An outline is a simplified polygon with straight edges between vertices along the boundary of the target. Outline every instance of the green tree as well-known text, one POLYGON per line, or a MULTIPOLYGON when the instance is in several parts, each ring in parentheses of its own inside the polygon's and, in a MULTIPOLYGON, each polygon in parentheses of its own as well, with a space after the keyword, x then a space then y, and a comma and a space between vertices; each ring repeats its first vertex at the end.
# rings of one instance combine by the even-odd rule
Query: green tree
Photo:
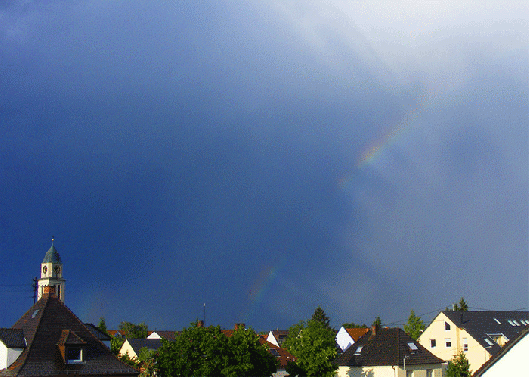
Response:
POLYGON ((347 329, 348 328, 366 328, 367 326, 366 324, 362 324, 362 325, 351 322, 352 323, 344 323, 342 326, 347 329))
POLYGON ((126 321, 122 321, 119 326, 119 329, 125 338, 130 339, 143 339, 147 338, 148 334, 148 326, 143 322, 139 324, 134 324, 126 321))
POLYGON ((105 334, 108 334, 107 328, 106 324, 105 319, 104 317, 100 317, 99 323, 97 327, 99 330, 105 334))
POLYGON ((333 330, 327 327, 322 322, 312 319, 307 322, 302 321, 290 328, 288 336, 283 345, 292 355, 296 357, 296 362, 287 364, 287 372, 291 375, 306 376, 333 377, 337 367, 333 362, 336 356, 336 351, 335 334, 333 330))
POLYGON ((381 327, 382 323, 380 318, 381 317, 377 316, 374 321, 372 325, 372 326, 376 326, 381 327))
POLYGON ((330 321, 329 317, 325 314, 324 310, 319 306, 318 306, 312 316, 312 320, 318 321, 324 325, 326 327, 330 329, 330 321))
POLYGON ((113 336, 111 336, 111 351, 114 355, 118 355, 121 348, 124 342, 124 340, 121 336, 117 335, 113 336))
POLYGON ((418 338, 425 329, 426 327, 424 323, 420 317, 416 316, 413 309, 412 309, 407 323, 404 327, 404 331, 411 337, 415 340, 419 339, 418 338))
POLYGON ((471 375, 469 362, 465 356, 463 352, 461 352, 453 358, 448 364, 445 376, 448 377, 470 377, 471 375))
POLYGON ((463 297, 462 296, 460 300, 458 303, 454 303, 452 307, 453 308, 446 308, 447 311, 468 311, 468 309, 469 309, 467 304, 463 297))
POLYGON ((158 350, 156 358, 156 367, 159 375, 166 376, 177 376, 186 377, 197 376, 206 377, 210 376, 215 377, 223 376, 228 377, 251 376, 259 377, 269 376, 277 370, 276 359, 268 353, 267 348, 259 343, 259 339, 253 330, 237 329, 229 339, 218 326, 202 327, 193 324, 177 335, 174 342, 162 341, 163 345, 158 350))
POLYGON ((247 376, 263 377, 270 376, 277 371, 278 362, 276 358, 268 352, 268 348, 260 343, 258 335, 251 329, 238 328, 228 340, 228 346, 230 354, 230 360, 229 365, 224 368, 223 375, 232 377, 247 376))

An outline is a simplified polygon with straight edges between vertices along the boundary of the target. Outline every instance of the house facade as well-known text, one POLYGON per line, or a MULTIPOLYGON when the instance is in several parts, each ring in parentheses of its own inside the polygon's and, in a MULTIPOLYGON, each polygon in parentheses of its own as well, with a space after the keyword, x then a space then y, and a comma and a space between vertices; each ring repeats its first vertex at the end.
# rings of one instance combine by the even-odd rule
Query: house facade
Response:
POLYGON ((449 361, 456 355, 462 352, 469 361, 471 371, 476 371, 492 356, 498 353, 509 340, 517 337, 520 333, 529 323, 529 312, 525 311, 441 311, 434 319, 418 339, 419 343, 429 351, 441 359, 449 361))

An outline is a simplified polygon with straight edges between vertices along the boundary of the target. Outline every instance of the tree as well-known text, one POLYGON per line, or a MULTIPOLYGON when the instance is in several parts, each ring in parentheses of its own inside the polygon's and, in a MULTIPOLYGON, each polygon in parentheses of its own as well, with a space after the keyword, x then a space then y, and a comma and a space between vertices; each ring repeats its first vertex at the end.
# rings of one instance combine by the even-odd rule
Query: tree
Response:
POLYGON ((381 320, 379 316, 377 316, 374 321, 372 325, 373 326, 375 326, 380 327, 382 324, 381 320))
POLYGON ((125 338, 130 339, 143 339, 147 338, 148 334, 148 326, 143 322, 139 324, 134 324, 126 321, 122 321, 119 326, 119 329, 122 333, 125 338))
POLYGON ((350 323, 345 323, 341 326, 347 329, 348 328, 367 328, 367 325, 365 324, 360 325, 352 322, 350 323))
POLYGON ((458 303, 454 303, 452 307, 453 308, 446 308, 447 311, 468 311, 468 306, 466 302, 462 296, 460 300, 458 303))
POLYGON ((124 342, 124 339, 120 336, 117 333, 115 336, 111 336, 111 351, 114 355, 118 355, 124 342))
POLYGON ((162 340, 163 345, 158 350, 156 358, 156 367, 158 375, 169 376, 188 376, 217 377, 221 376, 228 377, 251 376, 260 377, 269 376, 277 370, 276 359, 268 353, 267 348, 259 343, 259 339, 253 330, 237 329, 229 339, 218 326, 200 327, 195 323, 178 334, 173 342, 162 340))
POLYGON ((278 362, 276 358, 268 352, 268 348, 260 343, 258 335, 251 329, 247 330, 239 327, 228 339, 228 347, 230 354, 230 363, 224 370, 224 375, 236 377, 243 376, 270 376, 277 371, 278 362))
POLYGON ((418 338, 425 329, 426 327, 424 323, 420 317, 416 316, 413 309, 412 309, 407 323, 404 327, 404 331, 411 337, 415 340, 419 339, 418 338))
POLYGON ((319 306, 315 309, 314 315, 313 313, 312 318, 312 320, 318 321, 324 325, 326 327, 330 329, 330 321, 329 317, 327 317, 323 309, 319 306))
POLYGON ((106 323, 104 317, 100 317, 100 319, 99 323, 97 327, 99 330, 105 334, 108 334, 106 323))
POLYGON ((469 362, 465 356, 463 352, 461 352, 453 358, 448 364, 445 376, 448 377, 470 377, 471 375, 469 362))
POLYGON ((296 362, 287 364, 287 372, 291 375, 329 377, 333 376, 337 367, 333 362, 336 356, 336 351, 335 334, 333 330, 327 327, 320 321, 312 319, 307 322, 302 321, 290 328, 288 336, 283 345, 292 355, 296 357, 296 362))

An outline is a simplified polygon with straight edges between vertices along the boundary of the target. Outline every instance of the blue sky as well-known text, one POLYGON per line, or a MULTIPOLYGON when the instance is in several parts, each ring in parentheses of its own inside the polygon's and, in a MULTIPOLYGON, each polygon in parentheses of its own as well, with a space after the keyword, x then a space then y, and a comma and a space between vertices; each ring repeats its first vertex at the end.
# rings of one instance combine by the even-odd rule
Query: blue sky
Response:
POLYGON ((31 284, 53 237, 64 264, 67 305, 85 322, 97 322, 103 315, 111 328, 121 321, 145 322, 153 329, 180 329, 201 316, 206 302, 206 322, 228 328, 241 321, 261 331, 287 327, 309 316, 321 304, 336 328, 345 322, 370 323, 379 315, 386 324, 403 323, 412 309, 428 318, 464 296, 471 308, 503 310, 528 309, 528 7, 525 1, 444 2, 390 1, 242 1, 68 1, 44 2, 25 0, 0 3, 0 197, 1 251, 4 258, 2 326, 9 327, 32 305, 31 284))

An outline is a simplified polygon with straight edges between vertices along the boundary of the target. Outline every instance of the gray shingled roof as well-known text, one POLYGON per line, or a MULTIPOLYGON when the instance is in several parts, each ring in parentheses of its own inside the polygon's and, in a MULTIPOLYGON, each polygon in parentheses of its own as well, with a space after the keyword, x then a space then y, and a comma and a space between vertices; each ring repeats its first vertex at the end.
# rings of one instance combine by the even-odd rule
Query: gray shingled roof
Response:
POLYGON ((16 329, 0 328, 0 341, 8 348, 25 348, 26 344, 23 332, 24 331, 20 329, 16 329))
POLYGON ((527 328, 527 323, 529 323, 529 311, 443 311, 443 314, 447 316, 456 326, 465 330, 492 355, 494 355, 501 351, 501 347, 493 341, 489 335, 496 334, 503 334, 506 338, 510 340, 519 336, 523 329, 527 328))
POLYGON ((137 356, 142 348, 146 348, 150 350, 156 350, 162 346, 162 342, 161 339, 127 339, 127 340, 133 349, 137 356))
POLYGON ((62 264, 61 259, 59 254, 55 248, 53 244, 52 245, 48 251, 46 253, 42 263, 57 263, 62 264))
POLYGON ((442 364, 444 361, 440 359, 427 350, 409 336, 401 328, 380 328, 374 336, 372 330, 362 337, 335 360, 339 366, 359 367, 368 366, 402 366, 406 356, 406 365, 423 365, 442 364))

